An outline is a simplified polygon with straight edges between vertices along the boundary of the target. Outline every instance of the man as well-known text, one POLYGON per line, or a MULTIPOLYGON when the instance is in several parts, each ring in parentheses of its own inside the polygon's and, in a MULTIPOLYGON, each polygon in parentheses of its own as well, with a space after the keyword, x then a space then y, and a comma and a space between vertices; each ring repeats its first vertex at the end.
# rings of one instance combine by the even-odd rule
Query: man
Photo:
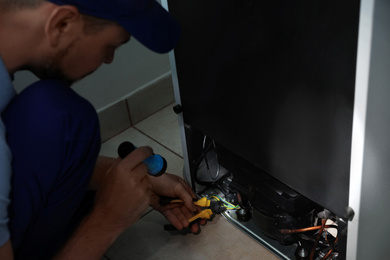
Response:
MULTIPOLYGON (((197 210, 192 201, 195 196, 189 187, 181 178, 168 174, 158 177, 148 177, 146 166, 140 162, 152 154, 150 147, 141 147, 122 160, 102 157, 97 158, 100 146, 100 139, 96 114, 91 105, 69 88, 69 84, 93 72, 103 63, 110 63, 113 59, 115 49, 127 41, 133 36, 150 49, 162 53, 171 50, 178 41, 179 26, 155 1, 147 0, 0 0, 0 111, 5 124, 0 119, 0 259, 13 259, 13 249, 16 258, 38 259, 55 257, 59 259, 99 259, 120 233, 138 220, 149 205, 160 211, 176 228, 181 229, 189 225, 187 219, 197 210), (14 98, 10 75, 21 69, 28 69, 44 80, 34 84, 14 98), (93 208, 84 219, 85 209, 81 207, 87 187, 97 190, 93 208), (159 196, 181 197, 185 205, 160 206, 159 196), (7 206, 9 202, 11 241, 7 227, 7 206), (10 187, 10 171, 11 151, 13 159, 12 185, 10 187), (10 149, 5 144, 5 130, 10 149), (8 196, 12 186, 10 203, 8 196)), ((193 226, 191 231, 196 232, 199 227, 193 226)))

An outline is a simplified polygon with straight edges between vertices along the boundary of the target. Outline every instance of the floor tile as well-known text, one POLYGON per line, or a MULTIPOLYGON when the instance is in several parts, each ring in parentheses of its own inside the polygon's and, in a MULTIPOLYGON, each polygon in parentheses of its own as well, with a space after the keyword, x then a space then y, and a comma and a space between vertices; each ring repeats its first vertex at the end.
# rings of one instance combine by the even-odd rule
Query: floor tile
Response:
POLYGON ((171 104, 160 111, 156 113, 144 120, 138 123, 135 127, 147 135, 151 137, 160 143, 167 147, 168 147, 176 153, 182 156, 182 149, 178 122, 177 115, 173 112, 173 108, 174 104, 171 104))
POLYGON ((160 213, 153 211, 123 233, 109 249, 106 253, 106 257, 112 260, 141 259, 153 260, 176 259, 196 260, 219 259, 243 259, 272 260, 279 259, 258 243, 237 229, 221 216, 217 215, 213 220, 208 222, 202 229, 201 233, 197 235, 191 234, 184 234, 176 232, 169 232, 164 230, 163 226, 168 223, 160 213))

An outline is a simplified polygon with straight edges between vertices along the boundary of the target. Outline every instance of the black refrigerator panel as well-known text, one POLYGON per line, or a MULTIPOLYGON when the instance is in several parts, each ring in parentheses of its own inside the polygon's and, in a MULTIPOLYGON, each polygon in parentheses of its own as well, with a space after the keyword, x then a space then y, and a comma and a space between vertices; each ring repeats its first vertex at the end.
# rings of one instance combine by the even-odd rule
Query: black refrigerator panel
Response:
POLYGON ((230 163, 237 157, 237 165, 243 160, 252 166, 254 170, 240 172, 235 169, 235 178, 248 180, 255 187, 258 172, 265 173, 306 197, 340 216, 344 215, 348 202, 352 121, 359 14, 359 1, 353 0, 270 0, 168 0, 169 10, 182 26, 182 38, 174 52, 184 120, 185 124, 214 140, 223 150, 230 163))

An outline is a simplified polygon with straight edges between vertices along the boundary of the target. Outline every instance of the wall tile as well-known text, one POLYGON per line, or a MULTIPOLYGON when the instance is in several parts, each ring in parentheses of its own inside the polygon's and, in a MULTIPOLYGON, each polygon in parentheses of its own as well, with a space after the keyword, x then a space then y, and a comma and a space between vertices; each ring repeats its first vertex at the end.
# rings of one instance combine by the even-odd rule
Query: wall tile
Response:
POLYGON ((127 106, 125 100, 123 100, 98 113, 100 123, 101 133, 102 142, 103 142, 113 137, 132 126, 130 120, 127 106))
POLYGON ((151 85, 136 92, 127 99, 131 120, 134 125, 139 122, 173 102, 174 102, 174 97, 172 81, 171 75, 164 78, 157 82, 151 85))

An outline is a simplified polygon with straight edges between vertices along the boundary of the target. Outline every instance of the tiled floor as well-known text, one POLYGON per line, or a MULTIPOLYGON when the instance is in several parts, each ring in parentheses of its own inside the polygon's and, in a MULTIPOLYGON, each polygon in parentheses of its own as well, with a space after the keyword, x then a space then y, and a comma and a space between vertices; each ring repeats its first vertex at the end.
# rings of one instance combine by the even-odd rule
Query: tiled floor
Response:
MULTIPOLYGON (((192 260, 223 259, 279 259, 258 243, 232 225, 219 215, 202 227, 201 233, 197 235, 192 234, 172 233, 164 230, 163 226, 168 223, 162 215, 150 209, 145 216, 121 235, 105 254, 102 260, 151 259, 181 259, 192 260)), ((139 146, 148 145, 152 147, 155 153, 163 155, 168 162, 167 172, 182 176, 183 162, 177 118, 170 105, 162 110, 110 140, 103 143, 101 153, 103 155, 116 157, 116 149, 121 142, 127 140, 139 146)))

